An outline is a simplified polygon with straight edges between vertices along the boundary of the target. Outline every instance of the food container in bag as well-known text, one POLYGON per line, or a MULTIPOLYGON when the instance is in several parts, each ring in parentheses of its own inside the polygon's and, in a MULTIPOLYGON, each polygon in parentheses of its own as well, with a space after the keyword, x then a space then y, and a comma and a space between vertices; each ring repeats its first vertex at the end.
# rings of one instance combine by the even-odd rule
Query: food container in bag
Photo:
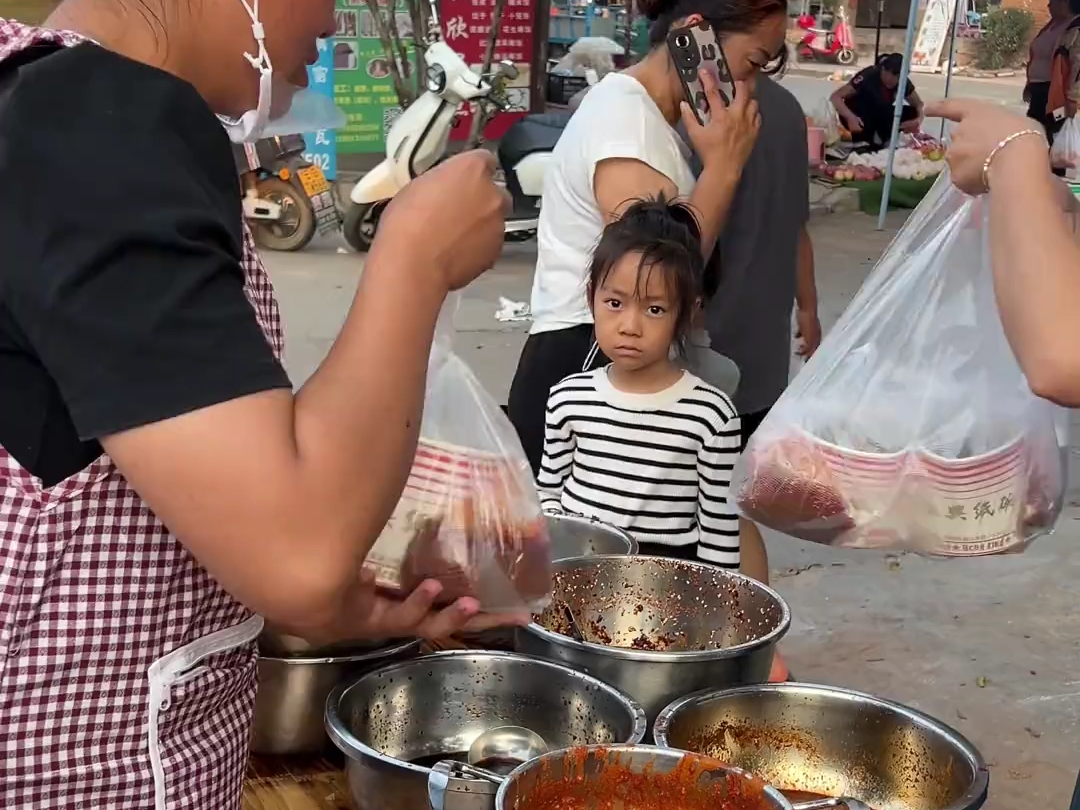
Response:
POLYGON ((477 598, 485 609, 496 610, 543 606, 549 595, 551 572, 547 529, 542 514, 531 505, 534 496, 520 489, 519 476, 508 461, 498 455, 421 438, 402 497, 364 563, 374 570, 378 587, 405 595, 427 578, 438 579, 444 586, 440 604, 468 595, 477 598))

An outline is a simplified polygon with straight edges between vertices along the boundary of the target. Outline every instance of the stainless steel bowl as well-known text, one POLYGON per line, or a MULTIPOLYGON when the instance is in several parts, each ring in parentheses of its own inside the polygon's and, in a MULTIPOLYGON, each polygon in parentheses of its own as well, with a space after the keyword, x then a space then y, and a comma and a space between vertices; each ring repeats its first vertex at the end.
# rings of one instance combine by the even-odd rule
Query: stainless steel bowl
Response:
POLYGON ((803 684, 770 684, 694 694, 676 701, 662 711, 653 728, 657 744, 696 752, 739 766, 782 790, 806 792, 830 796, 851 796, 878 810, 977 810, 985 800, 990 779, 984 760, 972 744, 952 728, 916 710, 875 697, 838 688, 803 684))
POLYGON ((555 563, 555 591, 552 603, 531 625, 516 632, 516 650, 559 662, 608 682, 638 700, 651 720, 674 698, 705 688, 763 682, 767 679, 777 644, 790 625, 790 611, 777 592, 743 575, 706 564, 656 557, 625 555, 562 560, 555 563), (579 642, 570 637, 563 605, 568 605, 590 639, 610 639, 610 644, 579 642))
POLYGON ((567 558, 614 554, 619 555, 636 554, 638 550, 637 542, 628 533, 609 524, 589 518, 573 515, 551 513, 546 515, 547 525, 552 547, 552 559, 559 560, 567 558))
MULTIPOLYGON (((456 651, 440 653, 385 667, 335 689, 326 704, 326 726, 332 740, 346 754, 349 789, 360 810, 412 810, 427 807, 429 768, 441 759, 464 759, 473 740, 488 728, 513 724, 534 730, 552 747, 600 743, 639 742, 647 731, 642 708, 608 684, 554 663, 509 653, 482 651, 456 651)), ((463 790, 478 808, 490 808, 495 787, 482 780, 465 780, 463 790)))
POLYGON ((328 742, 323 722, 326 700, 332 689, 342 681, 392 661, 414 657, 420 653, 421 640, 409 640, 376 647, 362 653, 331 657, 284 657, 260 656, 258 664, 258 686, 250 746, 254 752, 264 754, 314 753, 326 749, 328 742))
POLYGON ((746 791, 745 795, 761 798, 760 806, 772 810, 790 810, 790 804, 774 789, 760 784, 738 769, 707 761, 692 753, 641 745, 624 745, 554 751, 517 768, 497 790, 495 806, 499 810, 531 810, 538 805, 546 807, 554 806, 564 790, 573 799, 564 806, 584 808, 622 806, 621 797, 611 795, 627 782, 622 775, 627 772, 643 777, 642 784, 626 785, 633 795, 648 794, 650 803, 659 806, 666 804, 674 810, 711 805, 719 809, 725 806, 725 797, 733 806, 746 807, 746 801, 734 801, 734 796, 746 791), (685 777, 666 781, 659 777, 672 773, 681 764, 685 777), (616 770, 619 778, 604 780, 605 771, 616 770))
POLYGON ((379 650, 387 647, 387 641, 349 640, 322 645, 315 645, 300 637, 267 626, 260 635, 258 641, 260 654, 271 657, 292 657, 325 658, 360 655, 379 650))

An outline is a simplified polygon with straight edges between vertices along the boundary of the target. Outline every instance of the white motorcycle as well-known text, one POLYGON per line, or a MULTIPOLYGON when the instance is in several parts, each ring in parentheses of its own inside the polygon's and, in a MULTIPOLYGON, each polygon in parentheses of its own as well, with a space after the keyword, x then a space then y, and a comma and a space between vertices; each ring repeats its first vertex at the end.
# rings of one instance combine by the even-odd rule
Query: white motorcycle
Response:
MULTIPOLYGON (((362 177, 350 192, 350 204, 344 218, 343 230, 347 243, 361 253, 371 248, 383 209, 409 182, 445 158, 451 130, 463 104, 474 103, 474 114, 483 116, 485 122, 499 110, 505 109, 506 83, 517 78, 517 69, 511 62, 502 62, 486 77, 479 76, 444 40, 433 2, 424 58, 427 66, 425 76, 426 90, 394 122, 386 138, 386 159, 362 177)), ((499 144, 498 157, 514 207, 506 222, 507 240, 524 240, 535 236, 544 175, 555 144, 570 114, 552 113, 524 117, 509 128, 499 144)))

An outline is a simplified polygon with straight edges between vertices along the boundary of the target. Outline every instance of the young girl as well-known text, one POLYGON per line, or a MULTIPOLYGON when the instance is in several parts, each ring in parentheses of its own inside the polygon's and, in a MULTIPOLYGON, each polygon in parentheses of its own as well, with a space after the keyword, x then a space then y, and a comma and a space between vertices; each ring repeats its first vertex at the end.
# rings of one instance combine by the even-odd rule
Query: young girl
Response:
POLYGON ((544 451, 538 479, 543 507, 594 517, 629 531, 640 543, 641 553, 702 560, 736 570, 739 566, 739 521, 727 498, 732 470, 740 449, 740 420, 728 396, 679 366, 701 301, 704 269, 696 219, 686 206, 669 203, 662 197, 634 203, 604 230, 589 267, 588 293, 599 351, 612 362, 603 368, 570 376, 553 388, 548 399, 544 451))

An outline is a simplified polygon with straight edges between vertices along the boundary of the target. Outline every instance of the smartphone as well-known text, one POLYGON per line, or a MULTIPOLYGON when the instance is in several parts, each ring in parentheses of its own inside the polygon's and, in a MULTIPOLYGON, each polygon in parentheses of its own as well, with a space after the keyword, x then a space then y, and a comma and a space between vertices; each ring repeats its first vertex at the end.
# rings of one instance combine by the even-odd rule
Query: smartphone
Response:
POLYGON ((709 104, 698 72, 703 69, 709 72, 717 84, 721 97, 727 105, 735 99, 735 88, 723 50, 711 25, 703 21, 697 25, 671 29, 667 38, 667 45, 677 71, 687 99, 694 111, 699 122, 704 125, 709 119, 709 104))

